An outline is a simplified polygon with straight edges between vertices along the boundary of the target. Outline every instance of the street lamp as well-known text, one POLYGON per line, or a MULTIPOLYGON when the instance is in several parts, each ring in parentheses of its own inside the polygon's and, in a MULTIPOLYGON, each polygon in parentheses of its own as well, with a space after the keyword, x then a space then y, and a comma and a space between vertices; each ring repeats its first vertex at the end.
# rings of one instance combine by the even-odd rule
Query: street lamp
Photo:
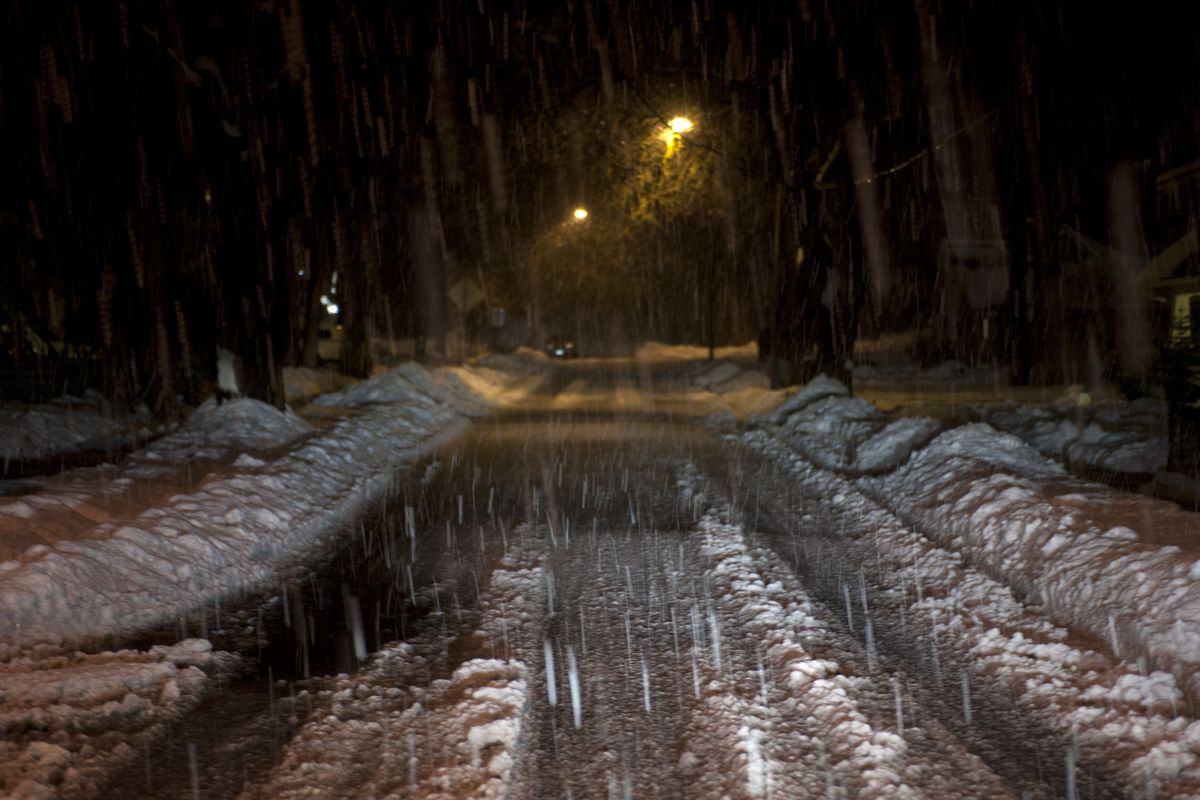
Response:
POLYGON ((576 221, 581 221, 585 220, 588 216, 589 212, 585 208, 579 207, 573 211, 573 216, 576 221))
POLYGON ((669 123, 669 127, 674 133, 679 134, 686 132, 694 127, 693 123, 686 117, 674 117, 669 123))
POLYGON ((691 130, 694 128, 694 123, 686 117, 676 116, 669 121, 666 128, 662 132, 660 136, 667 146, 668 153, 672 152, 682 137, 682 134, 691 130))

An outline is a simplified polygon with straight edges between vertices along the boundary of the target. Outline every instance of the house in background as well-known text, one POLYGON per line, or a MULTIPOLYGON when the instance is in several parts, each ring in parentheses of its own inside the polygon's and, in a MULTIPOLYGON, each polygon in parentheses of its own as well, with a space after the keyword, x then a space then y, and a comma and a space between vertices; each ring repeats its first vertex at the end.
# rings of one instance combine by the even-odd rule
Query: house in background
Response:
POLYGON ((1106 243, 1089 237, 1073 226, 1063 225, 1059 228, 1057 245, 1059 292, 1063 306, 1064 359, 1071 364, 1088 365, 1087 371, 1066 369, 1067 380, 1090 381, 1112 377, 1096 373, 1098 360, 1112 370, 1115 366, 1098 354, 1112 353, 1118 332, 1119 286, 1130 286, 1120 278, 1132 268, 1136 285, 1148 300, 1153 343, 1156 349, 1172 343, 1200 340, 1200 240, 1197 229, 1197 212, 1200 208, 1200 160, 1158 175, 1152 226, 1153 238, 1146 245, 1152 254, 1131 264, 1128 257, 1106 243))
POLYGON ((1146 275, 1155 301, 1157 328, 1161 341, 1166 340, 1178 343, 1189 341, 1200 345, 1200 237, 1197 232, 1200 221, 1200 159, 1163 173, 1156 178, 1155 214, 1163 244, 1168 244, 1152 262, 1146 275))

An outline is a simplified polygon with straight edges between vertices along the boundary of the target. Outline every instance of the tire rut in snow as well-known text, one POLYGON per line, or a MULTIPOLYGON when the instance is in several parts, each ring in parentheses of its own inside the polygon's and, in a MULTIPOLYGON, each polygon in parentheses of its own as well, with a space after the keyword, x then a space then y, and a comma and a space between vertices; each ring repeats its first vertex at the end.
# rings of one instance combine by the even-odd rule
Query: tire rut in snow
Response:
POLYGON ((1017 796, 986 765, 941 730, 904 729, 903 717, 890 713, 891 697, 871 675, 857 673, 855 662, 862 660, 858 641, 835 632, 773 551, 753 547, 740 526, 729 524, 727 510, 710 509, 698 523, 712 576, 710 585, 723 626, 736 654, 757 653, 759 676, 752 676, 762 687, 751 718, 760 722, 757 731, 751 725, 744 748, 748 795, 766 797, 1012 797, 1017 796), (927 737, 935 739, 935 747, 924 747, 927 737), (809 742, 807 750, 795 744, 809 742))
MULTIPOLYGON (((529 709, 510 797, 670 797, 1015 797, 1002 780, 940 728, 910 730, 915 747, 892 731, 897 721, 883 713, 892 697, 860 674, 846 673, 835 659, 846 659, 846 648, 862 650, 850 636, 843 647, 789 574, 786 565, 768 551, 751 549, 741 529, 719 523, 711 516, 701 520, 699 531, 638 533, 591 532, 576 537, 571 543, 547 541, 546 600, 541 658, 530 666, 529 709)), ((681 508, 697 510, 704 502, 685 491, 677 497, 681 508)))
POLYGON ((332 687, 315 698, 310 720, 289 744, 266 785, 249 788, 243 798, 407 796, 411 797, 496 798, 505 796, 528 701, 528 663, 537 644, 529 633, 545 602, 543 570, 534 534, 522 525, 512 532, 508 554, 491 576, 481 598, 475 628, 456 636, 433 626, 410 639, 381 648, 366 667, 354 676, 340 676, 332 687), (464 660, 447 668, 435 666, 445 652, 459 655, 464 660))
POLYGON ((678 769, 684 725, 677 711, 681 692, 679 666, 673 645, 672 614, 681 591, 687 591, 671 558, 679 551, 679 533, 663 532, 648 535, 632 530, 617 533, 595 530, 550 547, 547 568, 548 601, 542 655, 531 684, 532 709, 524 753, 516 768, 513 798, 668 797, 695 796, 678 769))

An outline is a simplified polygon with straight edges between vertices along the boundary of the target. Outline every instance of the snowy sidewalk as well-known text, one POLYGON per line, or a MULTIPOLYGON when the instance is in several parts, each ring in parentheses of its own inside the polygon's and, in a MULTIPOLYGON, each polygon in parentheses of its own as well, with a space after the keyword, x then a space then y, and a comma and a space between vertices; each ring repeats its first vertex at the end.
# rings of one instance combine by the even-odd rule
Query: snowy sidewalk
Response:
MULTIPOLYGON (((336 535, 387 492, 395 472, 418 459, 441 436, 453 435, 467 425, 467 419, 523 398, 548 367, 534 355, 492 356, 471 366, 430 371, 412 363, 316 400, 314 405, 327 411, 327 425, 318 431, 299 417, 250 400, 205 404, 176 431, 128 459, 121 467, 79 470, 57 477, 48 491, 0 501, 0 642, 21 647, 37 642, 79 642, 162 624, 237 595, 273 587, 307 558, 323 550, 336 535)), ((0 656, 10 649, 0 643, 0 656)))

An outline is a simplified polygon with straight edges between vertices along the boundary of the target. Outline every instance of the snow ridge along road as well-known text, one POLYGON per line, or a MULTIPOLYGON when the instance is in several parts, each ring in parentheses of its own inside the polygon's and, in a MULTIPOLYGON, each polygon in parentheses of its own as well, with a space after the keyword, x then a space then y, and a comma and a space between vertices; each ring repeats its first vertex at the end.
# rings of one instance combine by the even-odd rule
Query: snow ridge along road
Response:
POLYGON ((806 462, 842 476, 912 526, 1028 598, 1044 603, 1058 618, 1109 642, 1118 654, 1145 658, 1152 667, 1172 672, 1195 703, 1200 702, 1200 549, 1195 546, 1196 518, 1167 503, 1112 491, 1070 477, 1065 470, 1016 438, 981 424, 966 425, 938 434, 934 420, 908 417, 888 424, 872 405, 849 395, 839 383, 820 377, 758 423, 762 429, 789 445, 806 462), (1155 537, 1192 543, 1189 549, 1153 541, 1155 537))
MULTIPOLYGON (((119 525, 102 523, 51 546, 35 545, 19 557, 0 563, 0 643, 21 646, 39 642, 81 642, 139 630, 279 584, 288 570, 304 563, 326 548, 333 537, 384 497, 392 484, 392 475, 431 449, 438 439, 462 433, 469 416, 483 416, 500 403, 514 402, 528 393, 536 362, 508 357, 500 362, 516 371, 516 377, 485 367, 449 370, 435 374, 413 363, 319 399, 322 406, 343 408, 342 416, 283 455, 268 462, 245 453, 229 469, 119 525)), ((253 400, 202 407, 195 422, 156 443, 146 457, 135 457, 128 473, 141 480, 146 469, 182 454, 186 459, 216 449, 254 449, 257 442, 229 436, 231 425, 255 435, 278 426, 281 413, 253 400)), ((59 497, 50 492, 0 504, 0 519, 21 527, 40 513, 78 506, 89 499, 70 491, 59 497)), ((284 442, 292 442, 298 419, 291 415, 284 442)))
MULTIPOLYGON (((46 542, 8 555, 0 565, 0 797, 95 797, 115 779, 125 795, 140 788, 152 795, 151 776, 171 768, 146 762, 144 781, 135 764, 166 740, 192 739, 182 756, 196 769, 207 748, 197 747, 188 730, 189 715, 214 701, 241 704, 222 687, 243 669, 233 653, 215 653, 206 639, 150 648, 86 653, 156 626, 208 635, 207 625, 245 630, 250 656, 263 635, 261 607, 256 621, 253 605, 337 544, 337 539, 395 488, 394 474, 467 427, 467 419, 529 394, 546 375, 544 360, 525 357, 490 359, 505 372, 483 366, 430 372, 414 364, 340 391, 328 425, 316 432, 300 419, 251 400, 207 404, 181 427, 116 467, 76 470, 56 478, 40 493, 0 501, 0 532, 38 530, 46 542), (214 468, 179 488, 180 475, 202 462, 214 468), (148 496, 152 507, 110 515, 119 497, 124 508, 148 496), (234 605, 249 597, 250 615, 234 605)), ((247 729, 269 744, 287 725, 249 713, 247 729)), ((146 634, 162 641, 162 630, 146 634)))
MULTIPOLYGON (((982 473, 963 466, 1007 454, 1010 471, 1026 463, 1029 454, 1012 438, 974 426, 943 434, 943 440, 918 451, 896 479, 890 475, 863 477, 818 466, 795 449, 795 438, 766 426, 728 438, 784 468, 804 501, 786 517, 797 528, 823 527, 839 532, 836 537, 800 540, 792 545, 818 560, 829 559, 850 573, 827 586, 827 594, 846 593, 848 604, 864 574, 876 588, 873 612, 892 630, 896 639, 920 642, 919 656, 910 660, 910 670, 927 670, 948 693, 956 678, 969 686, 989 685, 1016 701, 1016 710, 1064 743, 1067 763, 1047 766, 1069 779, 1084 759, 1105 766, 1105 776, 1096 785, 1119 796, 1188 798, 1200 795, 1200 729, 1185 688, 1170 671, 1154 671, 1129 648, 1122 651, 1114 629, 1103 625, 1090 638, 1055 622, 1044 607, 1005 581, 1012 568, 988 558, 989 549, 973 549, 963 539, 1003 538, 1005 502, 978 505, 976 513, 954 518, 955 501, 970 510, 973 482, 985 490, 1012 477, 1000 471, 982 473), (920 507, 922 498, 942 498, 943 519, 920 507), (912 476, 933 463, 939 465, 923 484, 912 476), (963 447, 956 434, 977 437, 976 447, 963 447), (905 523, 906 516, 925 523, 914 529, 905 523)), ((1082 513, 1063 522, 1061 506, 1040 520, 1026 519, 1032 529, 1062 522, 1059 534, 1070 538, 1081 526, 1082 513)), ((1034 504, 1038 495, 1028 490, 1011 494, 1007 499, 1034 504)), ((1030 466, 1052 473, 1056 467, 1037 456, 1030 466)), ((1081 571, 1070 580, 1086 586, 1091 573, 1081 571)), ((1048 565, 1048 574, 1066 574, 1059 565, 1048 565)), ((1165 558, 1181 558, 1176 548, 1166 548, 1165 558)), ((819 579, 823 568, 809 567, 807 573, 819 579)), ((1190 616, 1179 621, 1184 628, 1195 620, 1190 616)))

